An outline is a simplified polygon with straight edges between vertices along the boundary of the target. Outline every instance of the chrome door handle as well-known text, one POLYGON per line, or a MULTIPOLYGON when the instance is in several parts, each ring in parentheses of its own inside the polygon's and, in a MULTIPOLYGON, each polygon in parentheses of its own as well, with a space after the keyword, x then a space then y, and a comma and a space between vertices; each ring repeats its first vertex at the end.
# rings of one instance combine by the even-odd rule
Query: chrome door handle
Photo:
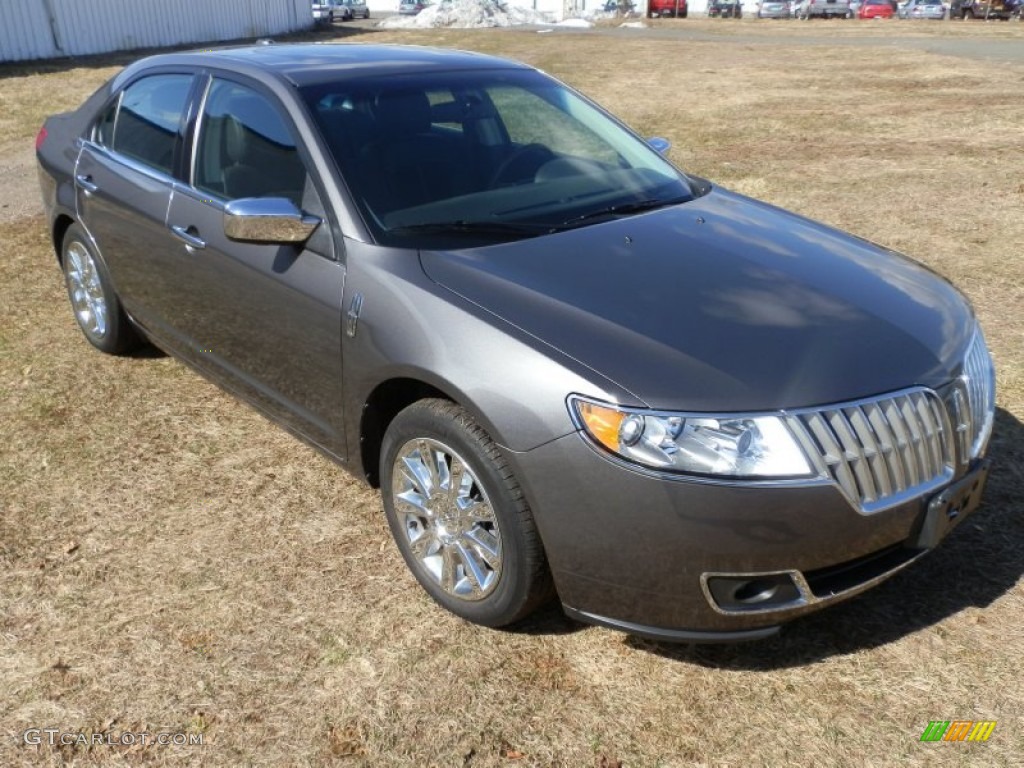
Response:
POLYGON ((95 193, 99 189, 98 185, 93 182, 91 175, 82 174, 76 175, 75 179, 79 186, 81 186, 86 194, 90 194, 95 193))
POLYGON ((199 237, 188 232, 186 227, 178 226, 171 226, 171 232, 188 246, 193 249, 200 250, 206 248, 206 242, 199 237))

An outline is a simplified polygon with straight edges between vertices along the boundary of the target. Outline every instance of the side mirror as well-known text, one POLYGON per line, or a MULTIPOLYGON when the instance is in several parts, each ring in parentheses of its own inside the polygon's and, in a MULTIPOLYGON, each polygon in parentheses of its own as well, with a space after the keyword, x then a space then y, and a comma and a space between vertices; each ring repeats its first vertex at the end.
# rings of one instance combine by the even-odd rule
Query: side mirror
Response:
POLYGON ((647 140, 649 145, 660 154, 664 155, 671 147, 671 143, 666 139, 662 137, 652 137, 647 140))
POLYGON ((304 214, 288 198, 270 197, 268 198, 242 198, 230 202, 224 207, 223 222, 225 235, 232 240, 252 242, 275 243, 301 243, 307 241, 321 221, 318 217, 304 214))

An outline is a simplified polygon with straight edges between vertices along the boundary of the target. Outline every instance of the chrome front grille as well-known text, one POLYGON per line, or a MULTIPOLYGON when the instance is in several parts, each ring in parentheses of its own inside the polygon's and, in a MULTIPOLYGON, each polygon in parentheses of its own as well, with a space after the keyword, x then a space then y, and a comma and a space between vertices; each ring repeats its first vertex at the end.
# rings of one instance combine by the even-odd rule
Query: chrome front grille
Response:
POLYGON ((966 389, 970 419, 968 431, 970 450, 970 458, 975 458, 983 453, 991 432, 994 416, 994 370, 992 360, 980 330, 975 335, 967 354, 964 365, 963 381, 966 389))
POLYGON ((937 394, 928 389, 916 388, 871 399, 788 414, 789 425, 820 474, 833 480, 854 506, 866 513, 876 512, 942 485, 952 478, 954 463, 953 435, 946 409, 937 394))

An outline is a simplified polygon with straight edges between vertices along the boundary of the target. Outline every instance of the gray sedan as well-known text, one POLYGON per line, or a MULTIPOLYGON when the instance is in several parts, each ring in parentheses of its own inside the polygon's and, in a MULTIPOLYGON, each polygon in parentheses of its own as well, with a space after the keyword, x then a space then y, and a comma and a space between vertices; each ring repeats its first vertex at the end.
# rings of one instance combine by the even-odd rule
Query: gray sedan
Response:
POLYGON ((764 0, 764 2, 759 3, 757 13, 757 18, 778 18, 787 19, 791 16, 789 3, 781 0, 764 0))
POLYGON ((909 0, 905 4, 900 6, 897 14, 900 19, 924 19, 941 20, 946 17, 946 10, 945 6, 941 0, 909 0))
POLYGON ((172 354, 382 491, 386 520, 413 576, 439 605, 487 627, 514 623, 554 596, 576 618, 666 640, 716 641, 767 637, 783 622, 864 591, 931 551, 980 504, 994 410, 994 374, 983 335, 966 300, 954 287, 915 261, 680 171, 661 155, 668 142, 647 142, 577 92, 528 66, 482 55, 402 46, 263 45, 151 57, 126 68, 74 111, 48 118, 36 141, 47 224, 76 321, 90 344, 106 353, 127 353, 147 340, 172 354))

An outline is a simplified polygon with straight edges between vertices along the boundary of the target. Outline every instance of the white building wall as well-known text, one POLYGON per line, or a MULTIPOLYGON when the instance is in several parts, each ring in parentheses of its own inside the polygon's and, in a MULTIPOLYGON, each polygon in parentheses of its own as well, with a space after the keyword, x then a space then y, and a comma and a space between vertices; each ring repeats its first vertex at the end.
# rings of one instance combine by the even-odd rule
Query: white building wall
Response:
POLYGON ((0 5, 0 61, 8 61, 94 54, 112 51, 224 41, 281 34, 310 28, 313 24, 310 0, 1 0, 0 5))

